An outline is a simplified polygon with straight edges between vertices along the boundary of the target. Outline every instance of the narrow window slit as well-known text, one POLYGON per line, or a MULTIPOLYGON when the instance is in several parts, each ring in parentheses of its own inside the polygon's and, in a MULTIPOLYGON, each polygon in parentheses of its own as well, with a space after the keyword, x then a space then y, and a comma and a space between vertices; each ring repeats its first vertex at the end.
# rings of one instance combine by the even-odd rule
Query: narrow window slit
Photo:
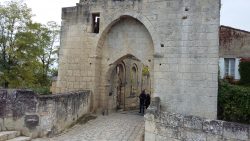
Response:
POLYGON ((99 33, 100 19, 100 13, 93 13, 92 16, 92 32, 95 33, 99 33))

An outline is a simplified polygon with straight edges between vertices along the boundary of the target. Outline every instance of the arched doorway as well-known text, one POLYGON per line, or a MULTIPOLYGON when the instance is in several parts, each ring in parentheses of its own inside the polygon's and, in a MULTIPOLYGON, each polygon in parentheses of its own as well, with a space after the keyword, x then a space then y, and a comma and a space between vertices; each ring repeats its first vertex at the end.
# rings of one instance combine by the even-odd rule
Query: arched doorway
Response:
POLYGON ((114 96, 114 101, 112 101, 117 103, 112 105, 115 106, 116 106, 117 109, 122 109, 124 104, 124 98, 123 96, 125 92, 126 74, 125 65, 122 61, 120 62, 119 62, 113 70, 112 73, 110 80, 111 84, 110 87, 111 89, 109 97, 114 96))
MULTIPOLYGON (((113 80, 114 76, 112 73, 115 69, 117 72, 117 64, 119 69, 120 69, 118 64, 122 61, 131 59, 135 61, 136 60, 141 63, 141 66, 144 65, 149 67, 149 70, 153 70, 153 58, 154 48, 153 42, 151 36, 145 26, 141 22, 134 18, 126 16, 121 18, 115 23, 111 27, 107 33, 101 37, 103 44, 99 45, 98 48, 97 53, 100 58, 96 63, 97 69, 100 69, 100 72, 98 80, 99 84, 97 87, 99 94, 99 107, 103 109, 115 109, 118 102, 115 100, 114 95, 110 96, 110 87, 114 87, 113 85, 115 81, 113 80)), ((121 84, 130 86, 130 89, 124 86, 124 95, 121 89, 121 94, 126 98, 125 94, 129 93, 131 96, 137 96, 140 92, 138 81, 142 78, 137 74, 142 71, 142 67, 140 67, 140 68, 132 63, 131 65, 125 65, 125 69, 121 69, 131 73, 126 75, 125 76, 126 81, 121 84), (126 80, 129 76, 130 80, 126 80), (127 83, 131 83, 130 85, 127 83)), ((117 96, 117 100, 122 99, 122 97, 117 96)), ((124 102, 123 108, 126 107, 126 103, 124 102)), ((116 74, 118 79, 119 74, 116 74)), ((122 103, 122 100, 119 102, 122 103)))
POLYGON ((143 89, 150 90, 151 89, 149 85, 145 85, 144 79, 145 75, 144 76, 143 70, 145 65, 138 59, 132 55, 127 55, 113 63, 114 67, 109 67, 111 68, 107 71, 111 73, 107 75, 107 78, 111 85, 107 85, 109 92, 108 104, 110 109, 123 110, 127 110, 138 109, 139 107, 139 96, 142 91, 142 89, 139 89, 139 86, 143 86, 143 89))

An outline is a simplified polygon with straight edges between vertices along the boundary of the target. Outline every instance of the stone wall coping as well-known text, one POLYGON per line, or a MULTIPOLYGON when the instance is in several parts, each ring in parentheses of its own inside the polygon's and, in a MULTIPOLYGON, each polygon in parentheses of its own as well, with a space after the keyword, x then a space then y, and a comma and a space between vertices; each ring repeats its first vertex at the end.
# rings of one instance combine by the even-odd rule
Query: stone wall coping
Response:
POLYGON ((80 94, 84 94, 88 93, 89 95, 90 91, 91 90, 80 90, 82 91, 78 91, 65 93, 60 94, 59 92, 59 94, 47 95, 40 95, 37 97, 45 99, 46 98, 54 98, 67 97, 73 95, 80 94))
POLYGON ((91 92, 90 90, 82 90, 62 93, 46 95, 42 95, 38 94, 31 90, 27 89, 0 89, 0 97, 1 95, 0 99, 9 99, 7 100, 12 101, 17 98, 21 97, 41 101, 54 100, 56 101, 61 98, 78 98, 80 96, 88 96, 92 93, 91 92))
POLYGON ((14 92, 15 93, 27 94, 31 94, 38 98, 53 98, 66 97, 77 94, 84 94, 88 93, 89 95, 90 91, 91 90, 82 90, 71 92, 62 93, 46 95, 42 95, 38 94, 31 90, 27 89, 0 89, 0 92, 8 92, 6 93, 10 94, 14 92))

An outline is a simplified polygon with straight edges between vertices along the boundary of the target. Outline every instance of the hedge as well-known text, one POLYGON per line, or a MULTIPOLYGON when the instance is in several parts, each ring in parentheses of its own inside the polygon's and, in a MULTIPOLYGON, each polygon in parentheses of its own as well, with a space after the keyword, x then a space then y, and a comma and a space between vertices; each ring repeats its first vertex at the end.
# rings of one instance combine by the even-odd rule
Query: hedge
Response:
POLYGON ((43 95, 47 95, 51 94, 50 89, 49 87, 33 87, 35 88, 30 88, 31 90, 38 94, 43 95))
POLYGON ((228 121, 234 122, 245 123, 250 124, 250 87, 234 85, 232 85, 226 82, 221 81, 219 84, 218 103, 218 119, 228 121))
POLYGON ((242 59, 240 60, 239 69, 240 77, 241 75, 240 83, 244 85, 250 85, 250 60, 249 58, 247 59, 242 59))

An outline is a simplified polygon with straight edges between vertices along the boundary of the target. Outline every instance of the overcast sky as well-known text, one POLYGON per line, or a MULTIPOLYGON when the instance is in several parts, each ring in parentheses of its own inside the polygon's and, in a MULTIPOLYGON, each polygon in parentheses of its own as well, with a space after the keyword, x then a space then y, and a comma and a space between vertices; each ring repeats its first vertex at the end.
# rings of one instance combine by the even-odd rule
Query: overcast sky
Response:
MULTIPOLYGON (((221 24, 223 25, 230 26, 241 29, 250 31, 250 0, 222 0, 221 17, 221 24)), ((23 0, 29 5, 27 6, 31 7, 33 12, 36 16, 33 18, 34 20, 45 24, 47 21, 51 21, 52 20, 58 22, 60 25, 61 19, 61 8, 63 7, 67 7, 74 6, 80 1, 78 0, 23 0)))
POLYGON ((33 19, 36 21, 40 22, 44 24, 45 24, 49 21, 56 21, 59 25, 61 21, 61 8, 64 7, 69 7, 74 6, 80 1, 78 0, 24 0, 25 3, 27 3, 28 7, 32 8, 32 13, 36 15, 33 19))
POLYGON ((250 31, 250 0, 222 0, 221 17, 221 24, 224 25, 230 26, 245 30, 250 31))

